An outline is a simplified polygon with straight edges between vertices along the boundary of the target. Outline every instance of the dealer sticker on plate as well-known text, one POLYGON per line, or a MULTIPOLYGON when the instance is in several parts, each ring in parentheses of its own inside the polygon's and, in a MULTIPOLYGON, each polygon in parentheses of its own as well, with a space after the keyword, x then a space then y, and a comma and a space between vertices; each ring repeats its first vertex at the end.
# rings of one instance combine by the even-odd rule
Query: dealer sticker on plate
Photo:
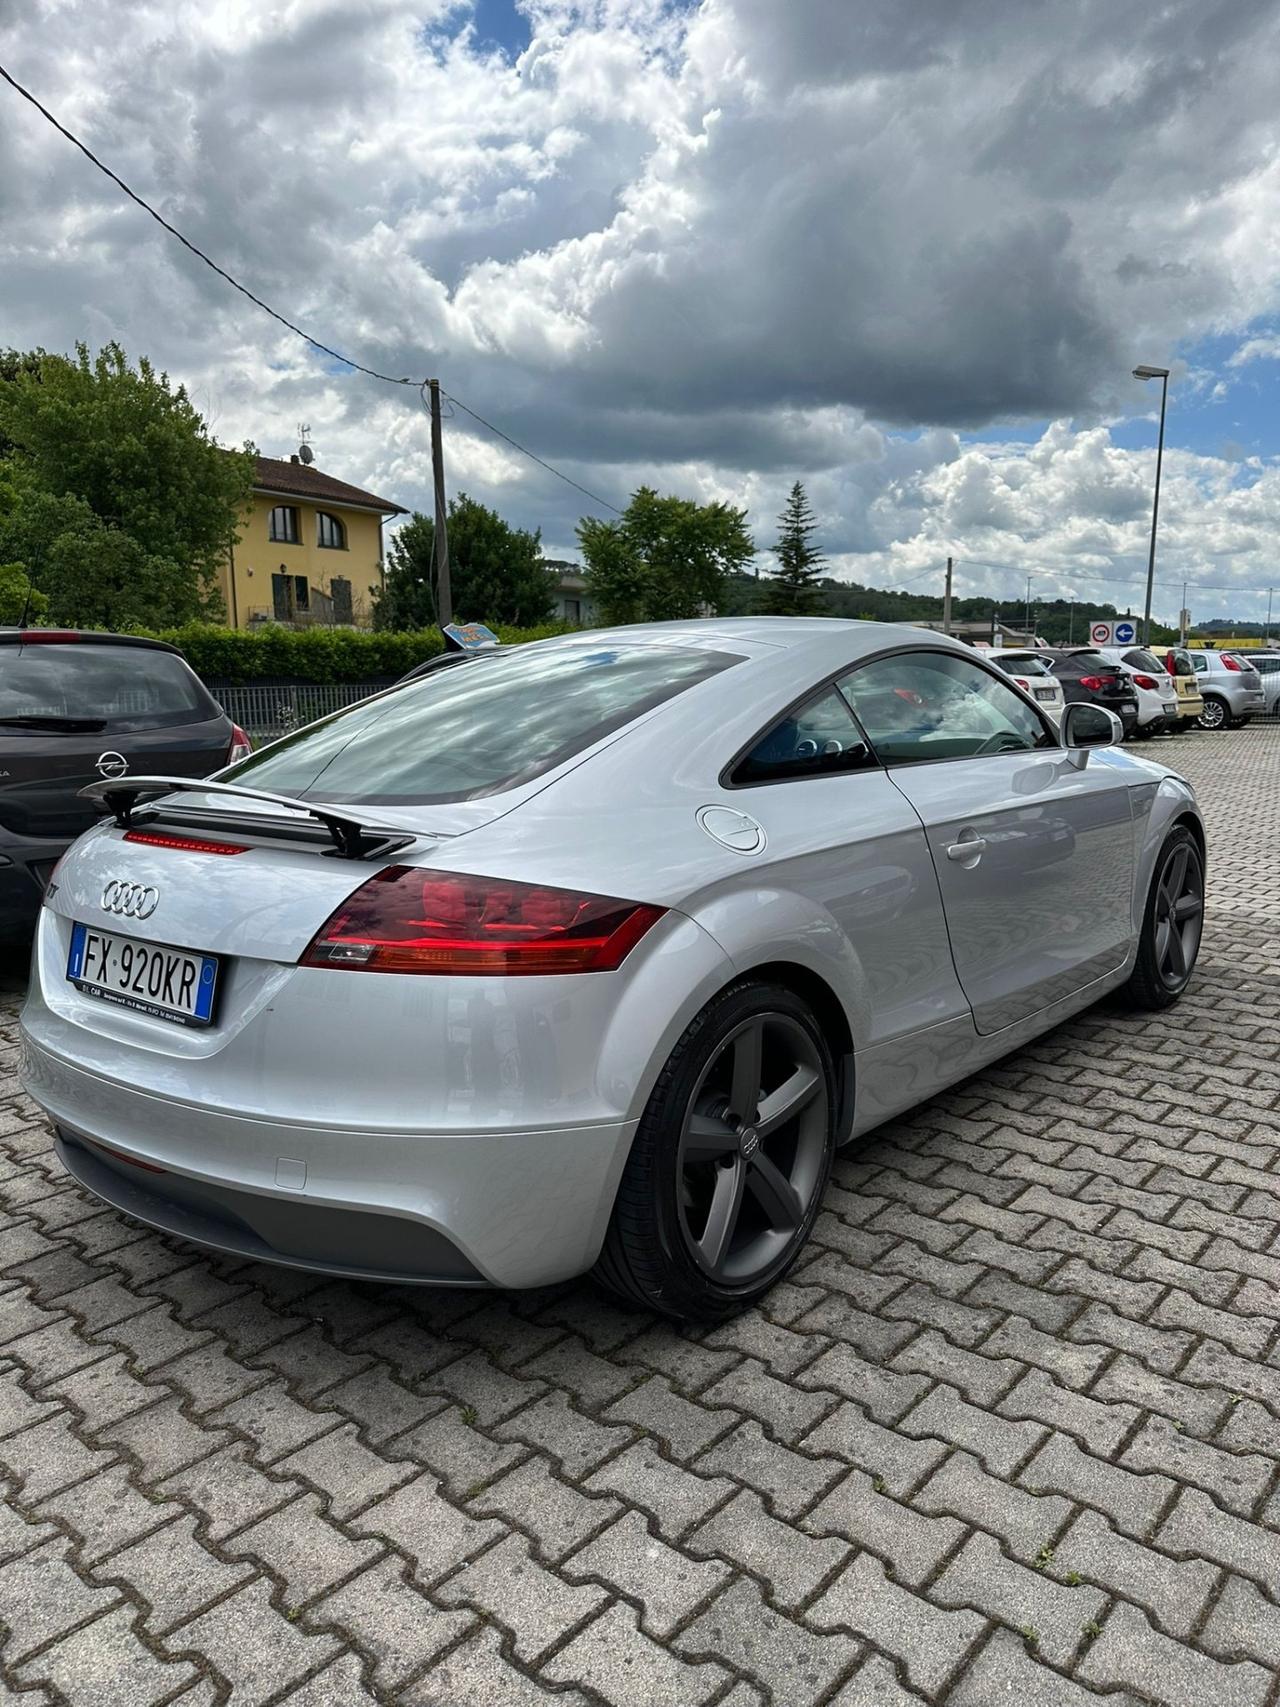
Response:
POLYGON ((190 1026, 210 1025, 219 965, 216 957, 125 937, 77 923, 73 929, 66 977, 85 993, 127 1008, 190 1026))

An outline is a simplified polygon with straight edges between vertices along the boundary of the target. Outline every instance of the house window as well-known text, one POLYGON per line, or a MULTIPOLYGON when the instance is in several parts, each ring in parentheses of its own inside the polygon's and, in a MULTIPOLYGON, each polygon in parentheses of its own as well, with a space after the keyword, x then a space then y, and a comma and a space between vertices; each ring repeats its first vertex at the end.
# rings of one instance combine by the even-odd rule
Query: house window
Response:
POLYGON ((564 619, 575 623, 581 620, 580 600, 566 597, 563 601, 564 607, 564 619))
POLYGON ((335 516, 325 512, 318 512, 318 545, 323 548, 346 549, 346 531, 343 523, 335 516))
POLYGON ((285 543, 299 543, 298 511, 295 507, 281 505, 273 508, 270 515, 269 528, 269 537, 271 541, 285 543))

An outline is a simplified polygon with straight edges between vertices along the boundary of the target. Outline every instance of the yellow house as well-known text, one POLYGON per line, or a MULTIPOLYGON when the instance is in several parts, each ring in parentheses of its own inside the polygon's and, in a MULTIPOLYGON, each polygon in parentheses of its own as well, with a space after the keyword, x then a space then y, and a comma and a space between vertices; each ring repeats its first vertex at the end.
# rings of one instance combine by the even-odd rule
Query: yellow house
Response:
POLYGON ((371 626, 374 591, 383 584, 382 526, 388 517, 405 513, 400 506, 324 473, 295 455, 287 460, 257 457, 250 510, 220 575, 220 587, 230 625, 242 629, 271 619, 295 626, 338 625, 371 626))

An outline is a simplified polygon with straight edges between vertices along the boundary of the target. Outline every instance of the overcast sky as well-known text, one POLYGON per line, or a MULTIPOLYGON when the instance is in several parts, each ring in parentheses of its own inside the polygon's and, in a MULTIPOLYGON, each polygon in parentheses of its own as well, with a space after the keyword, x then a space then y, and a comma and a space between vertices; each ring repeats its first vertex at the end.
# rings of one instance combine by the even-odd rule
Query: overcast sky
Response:
MULTIPOLYGON (((761 546, 793 479, 807 483, 834 571, 852 579, 939 591, 947 552, 960 559, 957 589, 1020 601, 1025 591, 1142 600, 1159 388, 1129 377, 1138 361, 1172 367, 1156 612, 1174 615, 1185 576, 1193 587, 1192 615, 1264 615, 1268 584, 1280 585, 1280 128, 1278 0, 1052 0, 277 0, 0 0, 0 59, 110 164, 243 282, 328 342, 391 374, 429 376, 614 505, 641 483, 747 506, 761 546)), ((59 350, 114 338, 183 379, 220 439, 288 455, 306 421, 321 466, 413 507, 430 501, 428 430, 415 390, 384 387, 314 355, 191 259, 8 89, 0 88, 0 342, 59 350)), ((447 425, 447 479, 542 534, 550 555, 574 555, 581 496, 458 415, 447 425)))

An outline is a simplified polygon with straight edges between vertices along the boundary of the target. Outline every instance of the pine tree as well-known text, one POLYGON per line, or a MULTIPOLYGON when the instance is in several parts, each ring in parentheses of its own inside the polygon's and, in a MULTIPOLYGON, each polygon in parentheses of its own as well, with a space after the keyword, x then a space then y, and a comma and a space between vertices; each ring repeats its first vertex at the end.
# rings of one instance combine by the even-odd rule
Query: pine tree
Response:
POLYGON ((777 564, 763 592, 762 609, 771 615, 806 615, 821 612, 825 605, 819 578, 826 559, 811 541, 817 527, 803 484, 798 479, 792 487, 785 509, 779 517, 780 535, 774 548, 777 564))

